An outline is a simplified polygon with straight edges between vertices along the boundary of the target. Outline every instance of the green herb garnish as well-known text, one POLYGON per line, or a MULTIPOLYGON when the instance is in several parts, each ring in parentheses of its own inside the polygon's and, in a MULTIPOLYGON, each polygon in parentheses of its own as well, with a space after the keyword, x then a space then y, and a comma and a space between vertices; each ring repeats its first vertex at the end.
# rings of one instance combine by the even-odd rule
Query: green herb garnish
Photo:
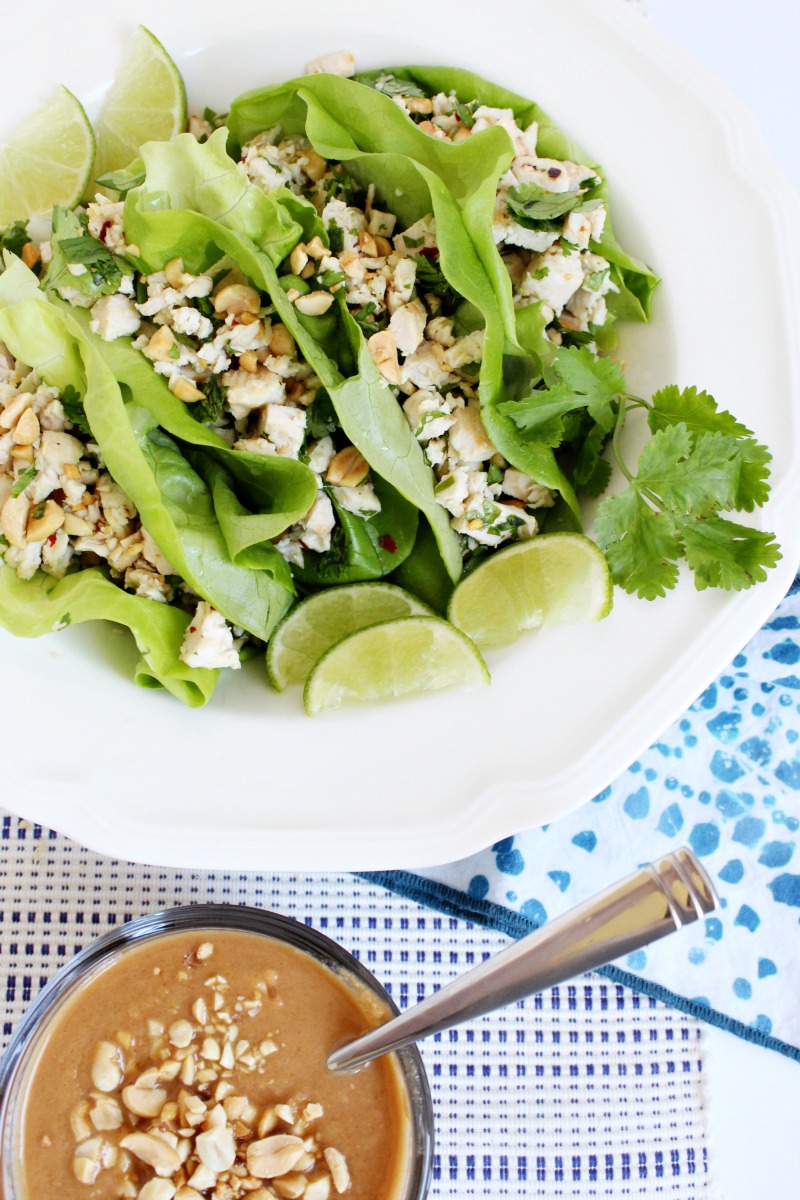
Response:
POLYGON ((212 424, 218 420, 224 409, 228 392, 228 388, 221 384, 216 376, 213 375, 204 388, 204 399, 189 406, 189 410, 194 418, 201 423, 212 424))
POLYGON ((338 419, 329 396, 327 392, 321 389, 317 393, 315 399, 306 411, 306 430, 307 438, 315 440, 333 432, 338 426, 338 419))
POLYGON ((29 465, 19 476, 11 488, 11 496, 15 498, 19 497, 25 490, 36 478, 39 472, 35 465, 29 465))
POLYGON ((71 385, 67 385, 61 396, 61 403, 67 418, 73 426, 86 436, 93 436, 85 412, 83 402, 76 389, 71 385))
POLYGON ((676 584, 679 560, 684 556, 693 572, 698 591, 710 586, 741 589, 763 580, 782 555, 773 534, 738 524, 720 515, 727 511, 752 511, 767 500, 769 451, 756 440, 752 432, 716 404, 708 393, 671 386, 656 392, 649 401, 630 395, 620 366, 609 359, 596 359, 588 349, 561 349, 545 377, 546 386, 522 400, 503 403, 499 409, 535 440, 556 447, 564 440, 565 423, 576 411, 585 410, 594 422, 578 454, 575 482, 597 495, 608 481, 608 469, 601 466, 600 453, 610 433, 613 455, 628 484, 625 490, 602 501, 596 513, 596 540, 608 559, 614 581, 627 591, 652 600, 676 584), (636 475, 630 471, 621 452, 620 436, 628 412, 644 410, 652 436, 639 456, 636 475))

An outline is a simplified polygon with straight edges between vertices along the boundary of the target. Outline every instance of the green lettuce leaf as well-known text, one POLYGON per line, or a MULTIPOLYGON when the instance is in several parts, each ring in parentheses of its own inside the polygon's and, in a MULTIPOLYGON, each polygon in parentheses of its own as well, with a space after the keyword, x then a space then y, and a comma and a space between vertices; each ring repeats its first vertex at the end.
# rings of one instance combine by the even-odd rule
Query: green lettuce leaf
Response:
POLYGON ((366 520, 342 508, 336 502, 335 496, 330 495, 338 519, 332 537, 331 551, 322 554, 304 551, 304 567, 294 569, 295 577, 302 582, 321 586, 377 579, 387 575, 404 561, 412 551, 417 531, 419 512, 380 476, 374 476, 373 481, 376 493, 381 502, 381 510, 366 520))
POLYGON ((224 499, 219 483, 221 474, 214 475, 219 484, 212 492, 218 517, 234 564, 251 566, 266 553, 278 554, 268 542, 306 514, 313 503, 316 493, 316 480, 311 471, 299 461, 275 455, 266 456, 244 451, 235 451, 215 432, 196 420, 188 407, 171 392, 165 378, 154 371, 150 362, 124 337, 106 343, 89 331, 90 315, 84 310, 68 309, 70 313, 114 375, 126 399, 133 399, 149 411, 160 427, 187 446, 194 447, 223 469, 228 481, 225 489, 234 492, 230 500, 224 499), (246 560, 241 555, 252 548, 257 556, 246 560))
POLYGON ((18 637, 38 637, 67 625, 93 620, 112 621, 129 629, 141 654, 134 676, 136 683, 144 687, 164 687, 185 704, 195 708, 205 704, 214 690, 219 671, 189 667, 179 659, 179 651, 191 616, 178 608, 131 594, 114 584, 97 569, 86 569, 57 580, 40 572, 31 580, 22 580, 8 567, 0 566, 0 625, 18 637))
MULTIPOLYGON (((276 269, 275 255, 279 242, 269 230, 292 228, 294 237, 328 236, 313 206, 281 188, 268 197, 247 181, 232 161, 221 155, 222 139, 217 135, 204 144, 190 146, 180 138, 166 147, 152 143, 141 150, 148 172, 145 186, 127 196, 125 216, 127 236, 135 241, 147 270, 156 270, 179 254, 189 270, 202 270, 226 253, 255 284, 270 296, 279 317, 294 335, 303 354, 326 389, 344 433, 365 457, 374 471, 431 521, 450 573, 456 578, 461 568, 458 541, 441 506, 434 501, 434 478, 391 390, 375 368, 357 323, 342 303, 323 318, 303 317, 287 299, 276 269), (206 192, 190 183, 192 170, 204 178, 216 171, 214 196, 226 190, 220 178, 223 168, 235 178, 235 194, 241 198, 228 211, 220 212, 221 204, 214 205, 219 221, 199 212, 165 207, 173 198, 169 186, 170 162, 176 175, 175 196, 206 204, 206 192), (267 213, 264 204, 284 215, 262 222, 263 234, 250 218, 254 212, 267 213), (161 189, 155 197, 151 190, 150 154, 157 151, 156 179, 161 189), (256 197, 242 197, 242 179, 256 197)), ((363 519, 348 514, 348 526, 363 519)), ((395 557, 385 568, 390 571, 400 561, 395 557)), ((165 423, 178 437, 185 435, 165 423)))
POLYGON ((512 150, 507 134, 500 128, 486 130, 455 146, 426 136, 384 93, 339 77, 322 75, 305 77, 274 88, 250 92, 234 101, 229 119, 233 149, 260 131, 278 125, 287 134, 304 133, 322 156, 347 162, 348 170, 363 184, 374 183, 377 197, 407 225, 433 211, 436 220, 441 269, 453 288, 481 314, 485 328, 484 357, 479 378, 483 421, 495 446, 514 466, 565 497, 579 520, 579 509, 571 486, 558 465, 551 447, 528 439, 498 406, 518 396, 518 376, 526 371, 523 348, 519 344, 509 279, 493 241, 491 227, 496 181, 511 162, 512 150), (477 234, 488 237, 482 253, 477 234))
MULTIPOLYGON (((585 201, 600 199, 609 204, 608 188, 602 168, 576 143, 569 138, 539 105, 474 73, 456 68, 410 66, 390 69, 393 74, 413 81, 429 93, 454 91, 461 102, 475 100, 492 107, 511 108, 520 127, 524 129, 534 121, 538 123, 537 151, 541 156, 578 162, 597 170, 601 183, 585 193, 585 201)), ((631 319, 648 320, 650 316, 652 295, 659 282, 658 276, 642 261, 623 250, 614 233, 611 213, 609 210, 602 237, 591 247, 616 266, 615 280, 621 288, 623 300, 610 303, 612 310, 631 319)), ((496 270, 490 269, 490 242, 494 259, 499 260, 491 233, 491 215, 495 201, 493 195, 491 208, 486 204, 465 208, 465 219, 495 283, 506 287, 496 270)), ((470 145, 475 140, 471 137, 457 147, 470 145)), ((444 149, 445 143, 435 142, 444 149)))
POLYGON ((31 292, 27 269, 18 260, 0 278, 0 320, 0 337, 15 356, 38 370, 44 380, 62 390, 71 385, 82 396, 86 417, 112 476, 137 505, 143 524, 181 577, 233 623, 266 640, 291 603, 291 593, 270 573, 236 565, 231 558, 215 511, 211 491, 149 411, 132 399, 126 404, 113 373, 69 313, 46 302, 41 293, 14 304, 16 296, 31 292))

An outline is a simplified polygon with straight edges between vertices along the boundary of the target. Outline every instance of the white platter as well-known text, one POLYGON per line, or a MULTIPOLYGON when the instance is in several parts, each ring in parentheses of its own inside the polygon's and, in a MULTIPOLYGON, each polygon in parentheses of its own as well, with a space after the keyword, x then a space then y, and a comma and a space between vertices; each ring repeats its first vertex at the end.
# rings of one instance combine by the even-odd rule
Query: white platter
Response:
POLYGON ((618 593, 611 617, 597 626, 553 630, 491 655, 492 687, 476 692, 453 691, 380 707, 345 710, 311 721, 303 715, 299 695, 270 693, 258 662, 221 684, 208 708, 190 712, 164 693, 140 691, 130 682, 133 644, 111 627, 78 627, 34 642, 0 634, 2 776, 0 806, 63 831, 96 850, 128 859, 195 868, 368 869, 427 866, 458 858, 516 830, 552 820, 597 793, 684 709, 762 623, 787 589, 800 556, 800 357, 793 300, 798 293, 798 200, 768 155, 753 120, 730 93, 619 0, 505 0, 495 22, 463 5, 409 0, 397 7, 317 0, 282 6, 242 0, 229 13, 207 0, 138 0, 135 6, 89 0, 72 7, 52 0, 0 4, 5 46, 35 48, 4 55, 0 138, 62 81, 94 112, 121 59, 132 25, 141 20, 161 38, 186 74, 191 106, 223 108, 241 89, 299 74, 306 61, 328 50, 352 49, 361 68, 411 61, 466 66, 537 100, 602 163, 610 180, 615 224, 622 242, 664 276, 650 327, 625 328, 623 347, 634 392, 673 382, 703 386, 755 430, 774 452, 772 499, 753 522, 777 532, 785 557, 766 583, 744 594, 697 593, 689 578, 668 598, 650 605, 618 593))

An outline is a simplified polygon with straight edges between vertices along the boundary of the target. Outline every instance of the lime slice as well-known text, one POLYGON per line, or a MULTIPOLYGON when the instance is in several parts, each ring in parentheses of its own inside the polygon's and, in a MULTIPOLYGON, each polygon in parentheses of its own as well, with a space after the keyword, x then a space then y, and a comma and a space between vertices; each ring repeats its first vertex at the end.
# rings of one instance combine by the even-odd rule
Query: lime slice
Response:
POLYGON ((95 153, 95 140, 90 123, 82 106, 73 94, 62 86, 48 102, 17 126, 0 152, 0 227, 48 210, 55 204, 71 207, 79 201, 91 176, 95 153))
POLYGON ((370 701, 399 696, 418 690, 436 690, 456 684, 471 685, 489 683, 489 673, 479 652, 469 639, 447 622, 437 617, 414 616, 376 624, 345 637, 324 654, 308 677, 304 692, 305 708, 310 716, 353 700, 370 701))
POLYGON ((543 625, 596 621, 607 615, 612 605, 612 582, 607 562, 595 543, 582 535, 574 533, 554 533, 537 536, 500 551, 480 565, 455 587, 448 610, 448 618, 480 646, 496 646, 511 643, 523 632, 543 625))
POLYGON ((411 594, 394 585, 368 582, 326 589, 306 599, 296 606, 276 628, 267 649, 267 669, 270 682, 279 691, 291 684, 303 682, 322 655, 344 637, 370 625, 393 619, 418 615, 432 615, 432 610, 411 594))
POLYGON ((138 156, 141 145, 152 140, 169 140, 186 128, 187 114, 185 87, 180 72, 158 39, 142 25, 134 33, 131 49, 112 86, 97 125, 97 154, 95 166, 95 178, 123 168, 138 156))

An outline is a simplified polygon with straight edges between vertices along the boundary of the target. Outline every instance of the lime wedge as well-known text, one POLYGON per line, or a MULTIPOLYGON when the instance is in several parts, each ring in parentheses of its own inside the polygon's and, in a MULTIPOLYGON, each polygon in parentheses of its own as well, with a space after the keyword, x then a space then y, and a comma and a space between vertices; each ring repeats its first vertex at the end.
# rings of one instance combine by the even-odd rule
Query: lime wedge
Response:
POLYGON ((479 652, 469 639, 447 622, 437 617, 414 616, 376 624, 345 637, 324 654, 312 671, 305 685, 304 700, 306 711, 312 716, 325 709, 336 708, 348 701, 371 701, 403 695, 417 690, 436 690, 456 684, 471 685, 489 683, 489 673, 479 652))
POLYGON ((97 125, 97 153, 94 178, 124 168, 138 156, 141 145, 150 140, 169 140, 185 129, 187 118, 185 87, 180 72, 158 39, 142 25, 134 33, 131 49, 112 86, 97 125))
POLYGON ((589 539, 577 533, 555 533, 537 536, 500 551, 480 565, 455 587, 448 610, 448 618, 480 646, 496 646, 511 643, 523 632, 547 624, 573 623, 596 621, 607 615, 612 605, 612 582, 607 562, 598 547, 589 539))
POLYGON ((387 620, 418 615, 433 615, 430 608, 402 588, 390 584, 366 582, 323 590, 299 603, 276 628, 267 649, 267 669, 270 682, 279 691, 291 684, 303 682, 322 655, 341 639, 361 629, 387 620))
POLYGON ((73 94, 62 86, 48 102, 18 125, 0 151, 0 227, 48 210, 55 204, 71 207, 79 201, 91 176, 95 153, 95 140, 90 123, 82 106, 73 94))

